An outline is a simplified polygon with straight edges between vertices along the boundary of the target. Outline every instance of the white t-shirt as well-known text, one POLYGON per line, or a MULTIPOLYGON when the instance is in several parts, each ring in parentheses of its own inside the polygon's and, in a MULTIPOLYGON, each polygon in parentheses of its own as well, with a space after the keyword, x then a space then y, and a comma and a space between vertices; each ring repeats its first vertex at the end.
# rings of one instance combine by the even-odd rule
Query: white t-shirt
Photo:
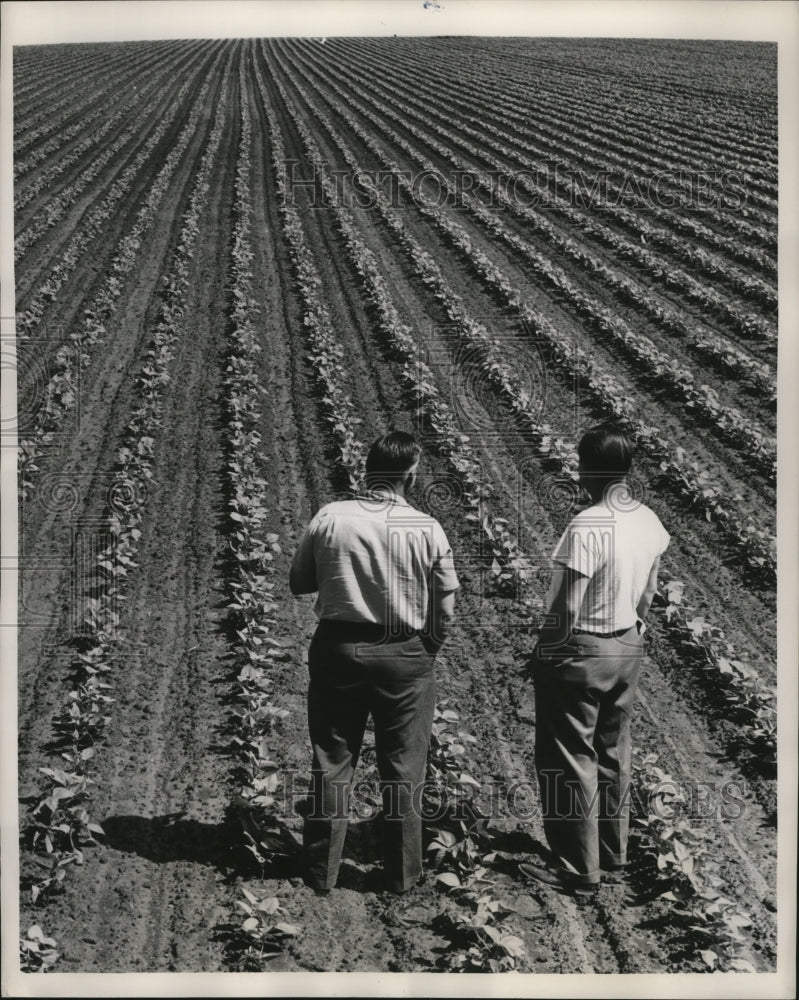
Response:
POLYGON ((646 586, 653 563, 667 548, 670 537, 655 513, 643 504, 636 504, 629 509, 598 503, 577 514, 562 535, 553 553, 553 560, 590 578, 575 627, 597 632, 610 632, 631 627, 637 620, 637 606, 646 586))
POLYGON ((326 504, 313 518, 300 539, 292 565, 298 583, 308 592, 318 590, 315 612, 319 618, 384 624, 392 628, 422 629, 426 622, 431 580, 435 579, 441 591, 455 591, 459 584, 454 568, 452 551, 444 531, 435 519, 415 509, 400 497, 358 498, 326 504))

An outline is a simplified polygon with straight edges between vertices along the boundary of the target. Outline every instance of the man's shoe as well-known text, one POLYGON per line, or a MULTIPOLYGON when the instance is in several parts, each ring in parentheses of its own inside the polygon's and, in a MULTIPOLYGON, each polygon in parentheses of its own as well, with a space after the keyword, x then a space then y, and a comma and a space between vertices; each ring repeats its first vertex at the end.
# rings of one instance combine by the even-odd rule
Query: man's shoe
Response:
POLYGON ((416 888, 425 881, 425 873, 423 872, 411 883, 404 888, 388 882, 383 879, 381 884, 384 891, 394 895, 404 895, 416 888))
POLYGON ((328 896, 331 892, 331 888, 321 887, 316 885, 308 881, 304 880, 304 884, 314 892, 316 896, 328 896))
POLYGON ((572 878, 561 869, 550 864, 540 866, 524 863, 520 863, 518 867, 522 875, 529 880, 570 894, 593 895, 597 890, 599 884, 586 884, 572 878))

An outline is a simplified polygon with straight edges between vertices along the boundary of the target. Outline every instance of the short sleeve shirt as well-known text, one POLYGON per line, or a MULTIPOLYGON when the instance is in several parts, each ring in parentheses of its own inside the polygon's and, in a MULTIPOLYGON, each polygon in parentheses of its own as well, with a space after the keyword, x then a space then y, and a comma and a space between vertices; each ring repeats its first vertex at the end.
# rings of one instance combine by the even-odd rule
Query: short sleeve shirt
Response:
POLYGON ((380 623, 392 628, 423 629, 426 623, 430 590, 433 583, 442 592, 457 590, 459 586, 450 545, 444 531, 436 519, 414 508, 402 498, 367 496, 326 504, 313 518, 300 539, 293 561, 293 570, 298 580, 308 592, 318 590, 315 612, 320 619, 380 623))
POLYGON ((653 563, 668 547, 670 536, 655 513, 641 503, 629 509, 619 509, 601 504, 596 504, 578 514, 566 528, 553 553, 553 560, 589 578, 576 626, 591 631, 608 632, 631 627, 637 621, 637 605, 645 589, 653 563))

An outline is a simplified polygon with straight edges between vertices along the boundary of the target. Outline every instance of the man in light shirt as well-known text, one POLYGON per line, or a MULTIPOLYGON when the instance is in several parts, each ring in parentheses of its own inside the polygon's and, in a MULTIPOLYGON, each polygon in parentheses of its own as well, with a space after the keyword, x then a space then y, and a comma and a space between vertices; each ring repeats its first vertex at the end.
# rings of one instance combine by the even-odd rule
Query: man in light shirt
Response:
POLYGON ((324 895, 336 884, 347 827, 349 789, 370 712, 374 720, 377 761, 383 799, 383 865, 385 888, 403 893, 417 881, 422 869, 422 835, 420 801, 436 697, 434 660, 450 626, 454 610, 454 592, 459 586, 447 537, 437 521, 412 507, 406 498, 415 481, 421 448, 411 435, 396 430, 375 441, 366 460, 366 491, 356 498, 327 504, 316 514, 301 537, 290 568, 290 589, 296 595, 318 592, 315 609, 319 622, 309 650, 308 720, 313 752, 311 810, 304 823, 305 882, 324 895))
POLYGON ((536 766, 541 794, 545 834, 552 854, 545 868, 522 863, 520 870, 530 880, 571 891, 591 891, 600 881, 601 873, 619 872, 625 867, 629 818, 630 722, 643 650, 644 620, 656 590, 660 558, 670 538, 654 511, 631 498, 626 483, 635 444, 619 429, 606 425, 587 431, 578 445, 580 483, 590 494, 593 504, 575 516, 556 545, 547 619, 531 662, 536 695, 536 766))

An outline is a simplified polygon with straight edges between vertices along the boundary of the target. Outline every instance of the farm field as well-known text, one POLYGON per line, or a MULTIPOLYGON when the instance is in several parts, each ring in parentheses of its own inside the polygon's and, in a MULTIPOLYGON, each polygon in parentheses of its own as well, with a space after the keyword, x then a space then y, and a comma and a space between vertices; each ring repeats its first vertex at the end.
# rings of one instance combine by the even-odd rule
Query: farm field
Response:
POLYGON ((69 972, 280 971, 767 972, 776 970, 776 540, 777 183, 776 46, 753 43, 451 37, 226 40, 17 47, 14 54, 15 279, 19 417, 20 607, 18 694, 22 953, 29 968, 69 972), (377 893, 378 830, 368 798, 377 773, 369 745, 338 889, 321 899, 301 883, 293 855, 311 763, 305 720, 306 650, 315 625, 312 600, 289 595, 288 568, 298 536, 317 508, 359 486, 366 447, 390 427, 416 431, 426 448, 414 504, 437 517, 453 545, 460 581, 456 627, 437 660, 439 706, 429 772, 440 794, 465 796, 474 827, 444 815, 432 822, 425 880, 402 898, 377 893), (549 556, 575 505, 576 441, 586 427, 612 417, 639 441, 631 492, 652 507, 670 532, 634 723, 636 761, 631 873, 587 901, 529 888, 514 872, 544 846, 534 767, 534 691, 525 671, 550 578, 549 556))

